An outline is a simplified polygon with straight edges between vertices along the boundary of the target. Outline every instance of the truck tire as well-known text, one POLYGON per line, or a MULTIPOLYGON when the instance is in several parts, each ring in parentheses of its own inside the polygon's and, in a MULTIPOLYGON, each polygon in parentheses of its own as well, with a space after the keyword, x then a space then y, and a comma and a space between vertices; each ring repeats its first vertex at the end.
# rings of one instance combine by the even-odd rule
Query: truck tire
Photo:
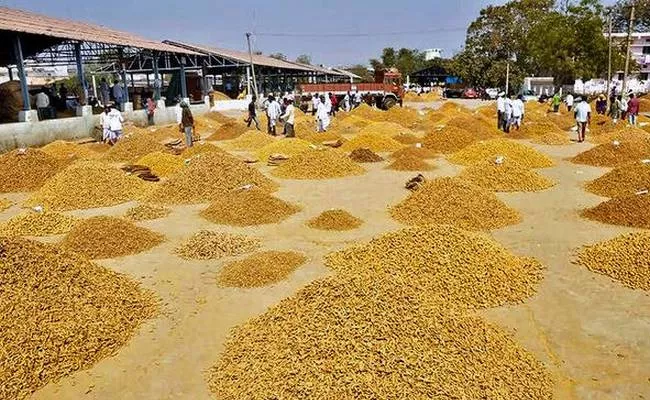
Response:
POLYGON ((395 98, 391 97, 386 97, 383 102, 383 109, 386 110, 387 110, 393 107, 397 104, 397 100, 395 98))

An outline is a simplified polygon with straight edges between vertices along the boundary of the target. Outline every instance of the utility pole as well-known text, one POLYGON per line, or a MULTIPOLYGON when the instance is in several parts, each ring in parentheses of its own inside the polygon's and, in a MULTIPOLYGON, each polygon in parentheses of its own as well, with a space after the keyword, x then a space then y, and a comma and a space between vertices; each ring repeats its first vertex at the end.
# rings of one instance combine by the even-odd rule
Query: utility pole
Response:
POLYGON ((629 68, 629 64, 631 49, 632 34, 634 27, 635 9, 636 3, 634 0, 632 2, 629 25, 628 29, 627 42, 627 49, 626 56, 624 73, 624 77, 622 85, 622 96, 625 97, 627 96, 626 91, 626 87, 629 68))
POLYGON ((253 54, 251 46, 250 38, 252 34, 248 32, 247 31, 246 35, 250 60, 250 66, 252 75, 253 83, 253 90, 256 97, 258 97, 258 93, 256 80, 256 76, 254 66, 253 54))
POLYGON ((610 88, 612 76, 612 26, 613 24, 611 11, 610 10, 608 17, 609 32, 608 37, 609 46, 608 51, 609 51, 608 60, 608 64, 607 87, 606 92, 607 100, 607 110, 610 110, 611 104, 610 88))
POLYGON ((505 89, 506 97, 509 98, 509 84, 510 66, 510 61, 508 61, 506 67, 506 84, 505 89))

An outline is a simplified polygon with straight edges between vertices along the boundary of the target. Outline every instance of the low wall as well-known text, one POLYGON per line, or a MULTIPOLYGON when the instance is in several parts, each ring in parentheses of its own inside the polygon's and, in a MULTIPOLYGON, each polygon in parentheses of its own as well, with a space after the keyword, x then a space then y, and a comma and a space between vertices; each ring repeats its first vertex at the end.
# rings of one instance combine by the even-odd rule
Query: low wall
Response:
MULTIPOLYGON (((87 116, 30 122, 23 122, 4 124, 0 124, 0 154, 17 148, 32 147, 40 147, 57 140, 76 140, 91 137, 95 127, 99 126, 99 115, 85 115, 87 116)), ((159 107, 156 111, 154 118, 156 125, 164 125, 176 123, 178 106, 165 108, 159 107)), ((139 125, 147 125, 147 117, 145 109, 123 113, 125 121, 132 122, 139 125)), ((209 105, 205 104, 191 106, 192 114, 201 115, 210 111, 209 105)))

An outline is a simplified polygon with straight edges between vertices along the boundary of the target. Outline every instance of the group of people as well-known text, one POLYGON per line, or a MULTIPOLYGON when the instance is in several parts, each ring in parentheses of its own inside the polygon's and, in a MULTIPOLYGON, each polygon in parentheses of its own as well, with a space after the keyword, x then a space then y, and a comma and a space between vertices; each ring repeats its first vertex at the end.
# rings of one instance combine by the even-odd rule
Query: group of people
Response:
POLYGON ((67 106, 68 98, 68 89, 64 83, 62 83, 57 87, 56 82, 49 87, 47 86, 41 88, 39 92, 35 96, 35 103, 38 114, 39 120, 56 119, 58 110, 62 111, 69 107, 67 106))
POLYGON ((102 113, 100 116, 100 125, 103 131, 102 138, 102 142, 113 145, 119 140, 122 135, 124 119, 120 111, 109 104, 106 104, 102 113))
POLYGON ((101 104, 105 106, 113 101, 114 105, 119 109, 122 109, 122 105, 126 102, 126 92, 119 79, 116 79, 112 87, 107 82, 106 78, 102 77, 100 81, 99 89, 100 93, 100 98, 101 104))
MULTIPOLYGON (((348 112, 362 104, 364 98, 358 91, 354 94, 347 92, 341 101, 334 93, 320 94, 314 93, 311 98, 311 113, 314 117, 317 125, 316 131, 320 132, 326 132, 331 122, 331 117, 335 117, 337 112, 341 109, 348 112)), ((284 129, 282 134, 286 137, 295 137, 295 95, 287 93, 282 98, 280 102, 272 93, 268 96, 263 105, 267 118, 267 131, 269 135, 277 136, 277 126, 279 122, 284 122, 284 129)), ((257 130, 260 130, 260 124, 257 114, 257 97, 253 95, 251 101, 248 106, 248 115, 246 119, 247 127, 250 127, 254 123, 257 130)))
POLYGON ((512 128, 519 130, 523 121, 525 113, 525 106, 522 95, 516 96, 514 94, 507 98, 505 92, 499 92, 497 99, 497 119, 498 129, 508 134, 512 128))

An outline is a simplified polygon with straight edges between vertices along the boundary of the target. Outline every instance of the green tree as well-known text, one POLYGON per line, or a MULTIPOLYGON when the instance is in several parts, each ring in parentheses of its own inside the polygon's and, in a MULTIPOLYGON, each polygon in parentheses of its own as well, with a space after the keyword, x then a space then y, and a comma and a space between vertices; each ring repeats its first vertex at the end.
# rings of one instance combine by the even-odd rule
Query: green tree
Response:
POLYGON ((296 62, 303 64, 310 65, 312 60, 310 55, 305 54, 301 54, 303 55, 299 55, 296 59, 296 62))
POLYGON ((650 29, 650 1, 646 0, 618 0, 611 9, 612 13, 614 29, 615 32, 627 32, 629 25, 629 21, 631 10, 631 6, 634 4, 636 8, 635 11, 635 23, 634 30, 637 32, 648 32, 650 29))
MULTIPOLYGON (((505 87, 506 67, 510 63, 511 73, 511 87, 516 88, 525 76, 553 76, 557 84, 570 83, 577 78, 587 79, 604 76, 607 70, 608 44, 605 36, 604 9, 598 0, 513 0, 501 6, 490 6, 482 10, 479 16, 469 27, 464 50, 455 57, 453 65, 455 71, 471 85, 505 87)), ((620 52, 616 48, 614 54, 615 66, 620 58, 620 52)))
POLYGON ((396 52, 394 48, 385 48, 382 50, 381 61, 384 67, 388 68, 395 67, 396 61, 397 61, 396 52))
POLYGON ((282 53, 278 52, 279 53, 273 53, 268 56, 275 59, 286 61, 287 60, 287 56, 282 53))
POLYGON ((370 73, 370 72, 366 66, 359 64, 348 67, 342 69, 346 70, 355 74, 361 77, 363 83, 364 82, 372 82, 374 81, 374 77, 372 73, 370 73))
POLYGON ((608 40, 603 34, 605 30, 604 9, 598 0, 581 0, 578 2, 569 4, 563 12, 551 12, 536 24, 531 31, 528 42, 531 53, 540 74, 554 77, 558 84, 572 83, 577 78, 589 79, 600 77, 608 69, 608 40))

